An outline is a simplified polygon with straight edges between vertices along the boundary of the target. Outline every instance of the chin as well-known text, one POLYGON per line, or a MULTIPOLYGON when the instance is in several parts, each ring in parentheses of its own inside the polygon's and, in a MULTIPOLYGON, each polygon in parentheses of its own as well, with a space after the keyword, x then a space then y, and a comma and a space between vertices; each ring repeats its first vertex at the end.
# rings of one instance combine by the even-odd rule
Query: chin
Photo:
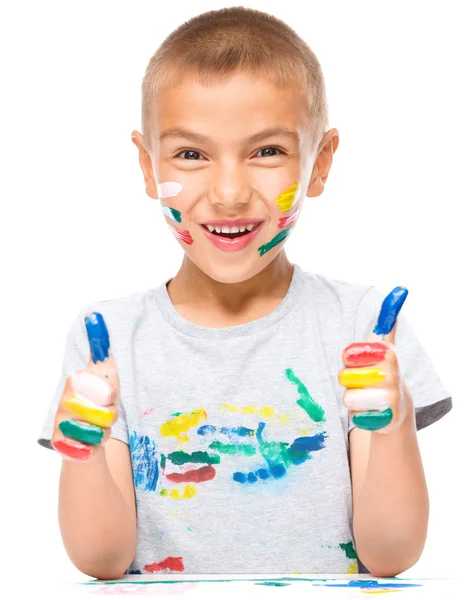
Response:
POLYGON ((237 264, 233 265, 231 263, 211 264, 202 264, 196 263, 199 269, 200 269, 209 277, 218 282, 228 284, 234 284, 246 281, 259 274, 267 265, 267 261, 263 261, 260 257, 260 261, 251 260, 250 263, 237 264))

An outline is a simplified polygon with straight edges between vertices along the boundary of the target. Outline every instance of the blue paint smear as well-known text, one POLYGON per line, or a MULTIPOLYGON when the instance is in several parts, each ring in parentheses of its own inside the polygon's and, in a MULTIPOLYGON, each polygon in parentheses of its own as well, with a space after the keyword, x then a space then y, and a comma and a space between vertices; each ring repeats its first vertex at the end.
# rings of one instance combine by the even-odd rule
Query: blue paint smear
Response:
POLYGON ((134 484, 136 488, 141 487, 147 491, 155 491, 157 486, 159 470, 158 465, 158 460, 155 443, 146 435, 140 435, 134 430, 129 439, 130 450, 134 480, 134 484))
POLYGON ((85 323, 92 359, 94 363, 105 360, 109 355, 110 344, 108 331, 105 322, 101 313, 96 312, 92 312, 89 316, 85 316, 85 323))
POLYGON ((383 301, 377 323, 373 331, 378 335, 384 335, 389 333, 393 329, 398 315, 408 294, 408 290, 406 288, 398 286, 389 293, 383 301))
POLYGON ((203 425, 197 429, 197 434, 199 435, 203 435, 215 433, 216 429, 216 427, 211 425, 203 425))
POLYGON ((233 479, 238 482, 241 483, 245 483, 247 479, 247 477, 245 473, 239 472, 235 472, 233 475, 233 479))
MULTIPOLYGON (((246 427, 241 426, 232 428, 226 427, 221 427, 218 432, 230 437, 235 436, 239 436, 241 437, 254 435, 254 430, 246 427)), ((203 435, 212 434, 216 433, 217 429, 214 425, 203 425, 197 429, 197 435, 203 435)))
POLYGON ((263 582, 255 582, 256 585, 260 585, 271 586, 281 587, 290 585, 289 583, 285 583, 276 581, 267 581, 263 582))
POLYGON ((313 583, 314 586, 337 587, 369 588, 387 589, 398 588, 417 587, 421 587, 421 584, 397 583, 385 583, 374 580, 352 580, 346 583, 336 583, 338 584, 324 583, 321 584, 317 583, 313 583))
POLYGON ((129 571, 129 574, 133 575, 136 574, 141 574, 141 571, 139 570, 133 570, 129 571))
POLYGON ((264 468, 260 468, 256 473, 259 478, 263 480, 264 480, 269 478, 269 474, 268 470, 264 468))

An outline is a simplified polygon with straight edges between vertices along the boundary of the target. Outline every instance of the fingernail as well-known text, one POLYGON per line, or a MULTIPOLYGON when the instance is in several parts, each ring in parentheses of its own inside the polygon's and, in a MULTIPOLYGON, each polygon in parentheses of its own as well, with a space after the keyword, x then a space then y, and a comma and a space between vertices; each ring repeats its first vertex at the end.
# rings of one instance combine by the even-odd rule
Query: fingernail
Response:
POLYGON ((85 323, 93 362, 103 361, 108 358, 110 345, 108 331, 101 313, 93 312, 91 314, 85 317, 85 323))
POLYGON ((103 429, 97 426, 79 422, 72 419, 70 420, 65 420, 60 423, 58 427, 65 437, 90 445, 100 445, 104 434, 103 429))
POLYGON ((356 367, 367 366, 371 364, 383 361, 385 358, 386 353, 388 349, 386 345, 376 342, 355 342, 345 348, 345 362, 347 367, 356 367))
POLYGON ((71 458, 79 460, 87 460, 90 456, 91 452, 91 448, 88 446, 79 442, 73 442, 75 441, 64 439, 66 440, 59 440, 55 442, 52 442, 52 446, 60 453, 71 458))
POLYGON ((99 377, 90 373, 85 372, 81 373, 73 373, 71 376, 71 384, 74 391, 77 395, 83 397, 100 406, 106 406, 110 404, 111 396, 111 388, 99 377))
POLYGON ((389 393, 387 390, 380 388, 368 388, 364 389, 351 389, 345 400, 346 406, 350 409, 359 410, 363 411, 374 410, 382 411, 387 409, 390 407, 389 398, 389 393))

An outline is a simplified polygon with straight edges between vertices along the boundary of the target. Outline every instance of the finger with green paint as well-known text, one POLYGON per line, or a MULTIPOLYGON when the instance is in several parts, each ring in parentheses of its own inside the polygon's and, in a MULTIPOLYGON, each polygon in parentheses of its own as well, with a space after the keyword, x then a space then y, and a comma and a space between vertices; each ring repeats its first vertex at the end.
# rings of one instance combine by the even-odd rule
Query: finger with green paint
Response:
POLYGON ((409 410, 413 409, 412 399, 400 372, 395 346, 395 340, 397 317, 408 294, 408 289, 401 287, 396 287, 387 295, 382 304, 377 323, 365 342, 356 342, 349 345, 343 350, 343 361, 345 368, 339 372, 339 383, 346 388, 343 400, 350 412, 350 418, 356 427, 382 433, 390 433, 403 422, 409 410))

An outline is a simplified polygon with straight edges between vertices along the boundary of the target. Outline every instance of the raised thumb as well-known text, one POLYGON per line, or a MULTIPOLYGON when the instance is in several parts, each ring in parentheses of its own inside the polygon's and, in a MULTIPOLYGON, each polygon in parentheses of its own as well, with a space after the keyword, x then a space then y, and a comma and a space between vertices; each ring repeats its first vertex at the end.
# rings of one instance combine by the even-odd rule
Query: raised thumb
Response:
POLYGON ((377 322, 373 330, 369 335, 367 341, 379 341, 380 337, 384 341, 394 344, 397 321, 397 317, 401 309, 408 294, 408 290, 404 287, 398 286, 391 291, 384 299, 381 307, 377 322))

